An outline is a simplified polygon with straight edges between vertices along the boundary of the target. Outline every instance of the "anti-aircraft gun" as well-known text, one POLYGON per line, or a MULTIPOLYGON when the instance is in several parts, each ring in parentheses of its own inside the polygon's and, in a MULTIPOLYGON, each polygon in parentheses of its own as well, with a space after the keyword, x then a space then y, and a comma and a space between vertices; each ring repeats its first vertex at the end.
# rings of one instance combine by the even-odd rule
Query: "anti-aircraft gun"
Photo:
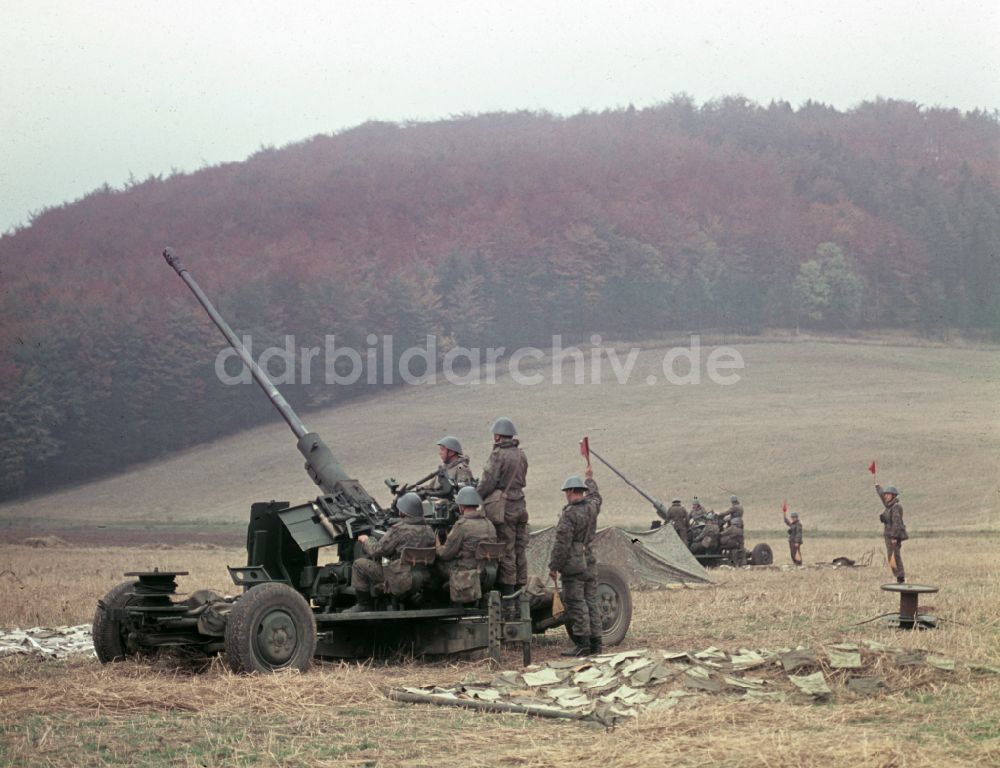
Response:
MULTIPOLYGON (((135 579, 116 586, 98 604, 93 625, 95 652, 104 663, 169 646, 208 653, 224 651, 230 667, 237 672, 268 671, 286 668, 307 669, 314 655, 333 657, 371 656, 385 650, 402 649, 411 653, 440 654, 482 648, 498 659, 501 641, 521 643, 525 662, 529 664, 532 623, 529 601, 523 594, 504 607, 498 592, 492 590, 499 554, 498 545, 482 543, 481 579, 483 598, 474 604, 451 605, 447 591, 429 574, 435 550, 404 549, 401 559, 412 567, 415 589, 383 599, 382 611, 345 612, 357 602, 351 581, 352 563, 364 554, 358 536, 380 534, 394 521, 395 502, 386 510, 356 480, 349 477, 318 433, 309 431, 264 372, 253 359, 171 249, 162 254, 205 309, 295 435, 308 473, 323 493, 314 500, 294 506, 278 501, 252 503, 246 543, 247 565, 228 568, 234 584, 244 589, 238 597, 223 597, 203 589, 183 600, 175 600, 177 571, 128 572, 135 579), (319 550, 336 546, 336 562, 319 565, 319 550)), ((435 527, 447 527, 450 521, 434 505, 427 500, 424 513, 435 527)), ((444 486, 438 495, 448 497, 453 489, 444 486)))

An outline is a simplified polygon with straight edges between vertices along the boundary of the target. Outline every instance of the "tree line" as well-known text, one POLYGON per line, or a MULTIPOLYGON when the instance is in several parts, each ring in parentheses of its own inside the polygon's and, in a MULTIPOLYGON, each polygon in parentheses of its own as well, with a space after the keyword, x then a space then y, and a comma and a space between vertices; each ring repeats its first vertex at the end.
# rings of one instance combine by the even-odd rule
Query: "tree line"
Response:
MULTIPOLYGON (((371 123, 278 149, 264 148, 246 161, 98 190, 78 201, 37 213, 30 224, 0 238, 0 339, 7 351, 0 363, 0 493, 8 496, 79 482, 274 417, 254 388, 221 386, 213 368, 221 340, 158 252, 173 245, 238 333, 250 333, 259 349, 295 334, 297 346, 322 346, 326 335, 362 350, 369 334, 393 334, 397 352, 433 333, 441 356, 451 347, 545 345, 554 334, 583 339, 595 332, 626 338, 672 331, 723 330, 751 334, 773 326, 837 330, 902 328, 929 335, 948 330, 1000 340, 1000 133, 996 114, 924 108, 909 102, 879 100, 844 112, 817 103, 758 105, 737 97, 699 104, 680 95, 656 107, 558 117, 535 113, 503 113, 416 124, 371 123)), ((306 410, 356 395, 366 383, 330 388, 320 379, 285 391, 293 406, 306 410)))

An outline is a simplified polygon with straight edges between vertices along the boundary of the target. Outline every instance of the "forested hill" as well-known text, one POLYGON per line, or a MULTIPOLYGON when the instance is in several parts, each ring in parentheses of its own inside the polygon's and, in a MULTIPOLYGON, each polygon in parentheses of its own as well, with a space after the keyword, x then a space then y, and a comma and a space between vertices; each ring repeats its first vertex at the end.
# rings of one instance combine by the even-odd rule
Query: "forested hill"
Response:
MULTIPOLYGON (((486 346, 545 343, 557 332, 578 338, 595 331, 624 337, 674 330, 725 329, 751 333, 765 327, 956 329, 975 336, 1000 337, 1000 126, 997 115, 928 109, 903 101, 877 101, 843 112, 819 104, 759 106, 735 97, 698 106, 683 97, 663 105, 562 118, 533 113, 494 114, 418 124, 371 123, 283 148, 262 150, 246 161, 137 182, 122 190, 105 189, 35 216, 30 225, 0 238, 0 344, 0 493, 11 495, 81 480, 274 416, 250 387, 222 387, 213 371, 220 340, 159 252, 171 244, 240 333, 252 333, 257 350, 294 333, 296 346, 322 345, 326 333, 362 350, 368 334, 394 334, 396 351, 435 333, 440 355, 451 345, 486 346)), ((363 381, 352 387, 296 384, 285 393, 297 408, 324 405, 362 390, 363 381)))

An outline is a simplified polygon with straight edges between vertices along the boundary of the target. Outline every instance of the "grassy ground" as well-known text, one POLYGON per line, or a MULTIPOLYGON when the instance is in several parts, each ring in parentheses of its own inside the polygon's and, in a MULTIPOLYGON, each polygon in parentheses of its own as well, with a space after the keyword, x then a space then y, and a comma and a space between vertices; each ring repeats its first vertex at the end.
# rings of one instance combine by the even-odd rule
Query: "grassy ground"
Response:
MULTIPOLYGON (((806 531, 867 532, 876 529, 879 508, 866 467, 873 458, 878 459, 881 479, 901 486, 908 524, 916 530, 1000 530, 1000 357, 993 348, 913 347, 806 341, 733 344, 747 365, 738 384, 723 386, 709 382, 703 368, 711 347, 702 348, 702 384, 681 386, 665 383, 661 370, 665 349, 645 344, 628 383, 572 384, 573 366, 565 366, 562 385, 552 383, 551 362, 539 363, 544 382, 521 387, 502 377, 493 385, 410 387, 309 416, 307 425, 323 434, 346 469, 386 503, 385 476, 413 481, 437 465, 435 441, 446 432, 461 438, 477 474, 488 452, 488 426, 497 414, 514 418, 531 462, 528 493, 529 509, 536 524, 553 522, 561 505, 560 484, 566 475, 581 468, 576 442, 587 433, 596 449, 652 494, 663 499, 698 495, 716 509, 727 506, 730 489, 743 498, 751 531, 779 530, 782 499, 802 513, 806 531), (659 384, 645 384, 649 375, 658 375, 659 384)), ((250 501, 264 499, 304 500, 316 492, 301 467, 292 435, 276 415, 273 423, 91 485, 0 506, 0 537, 9 541, 26 528, 63 529, 86 540, 117 535, 154 540, 180 525, 219 544, 229 535, 239 547, 250 501)), ((645 526, 651 516, 646 502, 598 465, 608 523, 645 526)))
MULTIPOLYGON (((178 662, 124 663, 104 667, 82 656, 58 662, 0 658, 0 763, 12 765, 265 765, 540 766, 599 763, 610 768, 667 764, 683 766, 891 766, 996 765, 1000 759, 1000 676, 970 671, 961 662, 970 661, 1000 666, 1000 574, 994 541, 962 537, 912 541, 904 549, 913 578, 941 586, 941 592, 923 600, 946 620, 938 630, 911 634, 856 623, 896 607, 895 599, 877 588, 889 578, 881 558, 869 568, 717 571, 711 588, 636 593, 632 630, 622 648, 723 649, 810 646, 868 638, 910 649, 923 649, 958 660, 958 670, 894 677, 885 696, 812 704, 803 699, 760 702, 728 694, 692 696, 671 710, 646 714, 610 732, 592 726, 388 702, 379 692, 387 685, 453 683, 468 676, 489 677, 488 663, 478 658, 321 664, 308 673, 250 678, 230 675, 218 661, 202 672, 178 662)), ((180 585, 225 587, 218 571, 240 553, 215 550, 139 550, 148 562, 123 549, 63 549, 55 560, 66 572, 90 568, 78 584, 41 566, 30 574, 23 566, 35 550, 4 546, 1 556, 22 572, 23 591, 3 582, 0 624, 28 616, 41 622, 79 621, 92 611, 95 596, 118 581, 122 569, 159 563, 186 565, 194 572, 180 585)), ((878 541, 846 538, 816 540, 806 551, 807 564, 860 553, 878 541)), ((535 660, 554 658, 566 641, 559 630, 536 642, 535 660)), ((503 666, 517 668, 520 652, 506 655, 503 666)))

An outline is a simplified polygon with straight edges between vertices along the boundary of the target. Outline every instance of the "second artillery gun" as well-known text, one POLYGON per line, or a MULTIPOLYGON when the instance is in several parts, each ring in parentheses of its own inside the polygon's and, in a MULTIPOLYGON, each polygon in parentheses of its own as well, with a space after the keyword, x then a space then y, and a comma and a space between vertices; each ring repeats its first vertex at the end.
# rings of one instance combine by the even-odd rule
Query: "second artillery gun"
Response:
MULTIPOLYGON (((230 577, 243 593, 229 598, 201 589, 180 600, 175 579, 187 572, 155 570, 125 574, 132 578, 111 590, 98 604, 93 623, 94 650, 102 664, 168 647, 206 654, 224 652, 229 667, 237 672, 264 672, 290 668, 306 670, 314 657, 366 657, 394 650, 415 654, 441 654, 482 649, 498 660, 502 642, 520 644, 525 665, 530 663, 532 634, 565 622, 547 610, 533 609, 525 593, 502 600, 494 585, 501 545, 480 543, 478 554, 482 599, 469 604, 453 605, 434 568, 434 548, 405 548, 400 559, 409 569, 409 588, 383 597, 378 611, 348 612, 358 602, 351 581, 353 561, 365 555, 358 536, 378 536, 396 521, 395 502, 384 509, 357 480, 349 477, 321 437, 308 429, 251 356, 171 249, 162 254, 199 301, 295 435, 309 475, 323 493, 313 500, 294 506, 284 500, 252 503, 246 541, 247 565, 229 567, 230 577), (334 561, 320 565, 319 551, 335 547, 334 561)), ((435 493, 423 493, 425 518, 435 528, 448 528, 453 521, 452 489, 445 486, 435 493)), ((611 642, 621 642, 624 615, 602 615, 611 642)), ((603 588, 628 591, 627 583, 619 578, 603 588)), ((608 605, 631 604, 627 593, 608 605)), ((391 479, 387 484, 396 497, 402 491, 391 479)))

